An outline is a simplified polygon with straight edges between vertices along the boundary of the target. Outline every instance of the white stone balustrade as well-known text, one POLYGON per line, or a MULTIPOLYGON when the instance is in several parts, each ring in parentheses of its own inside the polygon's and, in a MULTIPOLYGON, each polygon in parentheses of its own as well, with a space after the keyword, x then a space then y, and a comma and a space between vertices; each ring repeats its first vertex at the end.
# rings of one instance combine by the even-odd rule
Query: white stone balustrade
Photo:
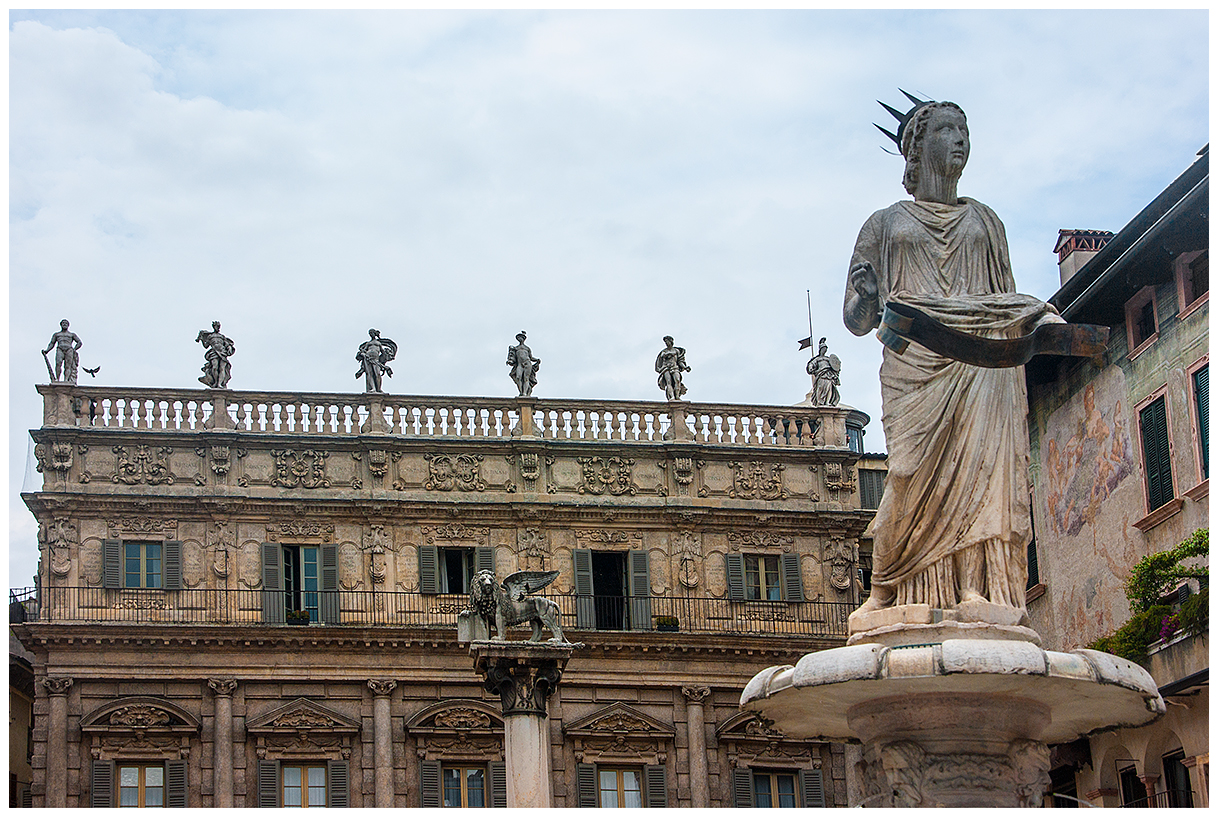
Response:
POLYGON ((203 431, 212 429, 263 434, 301 434, 343 436, 374 434, 407 437, 509 439, 523 435, 560 441, 685 442, 704 444, 790 447, 847 448, 845 407, 769 406, 706 403, 388 395, 384 394, 280 393, 246 391, 135 388, 64 385, 38 385, 44 400, 44 426, 147 431, 203 431))

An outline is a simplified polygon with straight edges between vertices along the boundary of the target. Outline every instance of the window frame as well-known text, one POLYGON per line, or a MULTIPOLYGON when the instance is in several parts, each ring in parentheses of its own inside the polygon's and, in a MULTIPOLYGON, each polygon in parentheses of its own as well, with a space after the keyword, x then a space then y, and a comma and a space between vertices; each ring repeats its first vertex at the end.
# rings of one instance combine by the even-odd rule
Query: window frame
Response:
POLYGON ((167 782, 167 773, 164 761, 116 761, 114 765, 114 796, 116 808, 162 808, 166 807, 168 791, 167 782), (136 789, 137 793, 137 804, 122 805, 122 796, 124 788, 122 781, 122 773, 123 769, 136 769, 138 778, 136 789), (146 772, 151 769, 158 770, 161 776, 161 782, 159 787, 151 788, 146 784, 146 772), (151 805, 145 804, 148 789, 159 789, 161 803, 151 805))
POLYGON ((1196 487, 1209 480, 1209 400, 1207 411, 1207 439, 1203 440, 1196 380, 1197 373, 1203 369, 1208 370, 1208 394, 1209 392, 1209 352, 1188 367, 1186 371, 1188 382, 1192 445, 1196 461, 1195 465, 1196 487))
POLYGON ((321 545, 286 543, 281 545, 281 565, 285 612, 306 611, 309 615, 310 622, 321 622, 321 570, 322 560, 321 545), (310 578, 305 574, 308 562, 306 558, 311 552, 313 559, 314 576, 310 578), (289 554, 293 554, 292 559, 294 572, 289 571, 289 554), (307 586, 311 579, 315 588, 311 591, 307 586), (295 606, 298 601, 301 607, 295 606))
POLYGON ((745 577, 745 602, 785 602, 782 561, 778 554, 742 554, 745 577), (773 589, 778 595, 772 598, 768 595, 773 589), (772 561, 774 572, 770 571, 772 561), (769 583, 773 576, 773 586, 769 583), (755 581, 751 583, 751 575, 755 581), (754 567, 751 572, 751 562, 754 567), (767 596, 762 595, 765 590, 767 596), (757 593, 756 597, 750 594, 757 593))
POLYGON ((1172 416, 1166 383, 1134 406, 1134 414, 1138 437, 1139 460, 1144 490, 1145 515, 1149 515, 1167 506, 1180 496, 1177 492, 1180 484, 1176 473, 1174 452, 1175 448, 1172 430, 1172 416), (1168 449, 1167 459, 1169 478, 1172 483, 1170 496, 1160 504, 1152 507, 1149 465, 1147 462, 1143 418, 1142 413, 1162 398, 1164 405, 1165 429, 1168 449))
POLYGON ((486 764, 459 762, 441 762, 441 808, 488 808, 490 800, 490 774, 486 764), (469 803, 468 772, 480 772, 482 776, 482 805, 471 807, 469 803), (459 804, 453 805, 446 803, 447 797, 447 789, 445 785, 445 773, 455 770, 459 771, 459 804))
POLYGON ((877 510, 883 498, 887 474, 887 469, 858 468, 858 475, 860 490, 860 509, 872 511, 877 510), (871 492, 875 493, 875 504, 868 505, 865 500, 871 492), (865 483, 868 487, 865 492, 865 483))
POLYGON ((1126 357, 1132 361, 1145 350, 1158 340, 1160 326, 1156 301, 1156 288, 1153 284, 1142 287, 1125 305, 1125 319, 1129 352, 1126 357), (1136 329, 1140 314, 1147 303, 1151 303, 1154 328, 1152 333, 1136 341, 1136 329))
POLYGON ((468 594, 472 578, 477 572, 477 553, 476 548, 467 546, 443 546, 438 548, 438 564, 439 570, 437 580, 439 594, 468 594), (448 555, 460 552, 462 572, 462 588, 452 591, 448 568, 448 555))
POLYGON ((637 791, 639 800, 638 808, 647 806, 647 794, 644 767, 634 765, 604 765, 598 764, 595 769, 596 779, 597 808, 637 808, 625 806, 625 796, 626 792, 623 773, 634 773, 639 787, 637 791), (601 777, 603 773, 615 773, 617 786, 616 797, 619 803, 608 807, 602 803, 602 796, 603 790, 601 777))
POLYGON ((330 783, 329 764, 325 761, 293 761, 282 760, 279 765, 279 779, 278 783, 280 803, 281 807, 288 808, 328 807, 330 802, 330 783), (287 786, 285 782, 285 772, 291 769, 301 770, 301 777, 300 781, 301 803, 297 805, 287 805, 287 786), (308 781, 308 770, 320 769, 323 777, 322 792, 322 804, 309 804, 309 791, 314 788, 308 781))
POLYGON ((799 772, 792 770, 779 770, 751 768, 751 791, 753 795, 753 804, 754 808, 802 808, 801 795, 799 789, 799 772), (792 804, 788 807, 776 802, 779 796, 784 794, 778 790, 778 780, 781 776, 791 779, 791 792, 792 804), (767 795, 772 803, 768 806, 759 805, 757 783, 760 778, 766 778, 771 786, 767 795))
POLYGON ((129 589, 164 590, 165 586, 164 578, 165 572, 165 549, 163 540, 121 540, 122 575, 122 588, 129 589), (138 574, 139 584, 130 584, 131 572, 129 568, 132 557, 128 552, 133 547, 138 548, 138 554, 135 558, 139 565, 138 574), (147 566, 154 558, 158 565, 158 570, 155 575, 157 579, 157 585, 147 584, 150 576, 147 566), (148 556, 149 547, 155 547, 159 554, 153 558, 148 556))
POLYGON ((1204 249, 1180 254, 1173 262, 1173 268, 1178 297, 1178 318, 1183 319, 1195 312, 1200 306, 1209 300, 1209 282, 1207 290, 1198 295, 1193 289, 1193 264, 1201 258, 1208 264, 1208 249, 1204 249))

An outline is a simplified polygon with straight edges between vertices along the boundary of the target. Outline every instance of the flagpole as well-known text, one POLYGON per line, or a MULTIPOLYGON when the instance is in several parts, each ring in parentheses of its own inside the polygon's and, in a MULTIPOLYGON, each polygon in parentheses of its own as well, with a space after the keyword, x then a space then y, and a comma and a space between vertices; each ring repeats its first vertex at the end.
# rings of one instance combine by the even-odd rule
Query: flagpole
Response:
POLYGON ((810 349, 810 359, 811 361, 815 354, 814 350, 815 348, 813 340, 813 329, 811 313, 811 290, 806 290, 806 298, 808 305, 808 311, 809 329, 810 333, 809 337, 810 349))

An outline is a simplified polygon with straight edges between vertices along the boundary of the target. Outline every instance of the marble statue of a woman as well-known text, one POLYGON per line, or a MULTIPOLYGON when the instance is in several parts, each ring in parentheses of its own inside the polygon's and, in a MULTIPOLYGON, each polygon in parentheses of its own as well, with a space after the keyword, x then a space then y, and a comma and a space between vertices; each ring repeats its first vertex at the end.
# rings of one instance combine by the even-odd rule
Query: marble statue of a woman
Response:
MULTIPOLYGON (((1025 625, 1026 547, 1031 535, 1028 465, 1027 402, 1022 366, 979 367, 940 355, 915 342, 900 353, 886 347, 880 372, 884 427, 888 450, 888 476, 880 506, 867 534, 874 538, 871 598, 851 617, 852 634, 879 624, 873 613, 894 606, 925 605, 933 609, 976 608, 985 622, 1009 608, 1002 625, 1025 625)), ((932 102, 915 109, 904 123, 898 141, 906 163, 903 185, 914 197, 874 213, 863 226, 854 249, 845 295, 844 323, 856 336, 878 328, 884 306, 892 302, 912 306, 952 329, 990 340, 1022 337, 1039 324, 1062 321, 1052 306, 1015 292, 1004 227, 993 211, 978 201, 957 196, 957 183, 971 151, 966 116, 954 102, 932 102)))

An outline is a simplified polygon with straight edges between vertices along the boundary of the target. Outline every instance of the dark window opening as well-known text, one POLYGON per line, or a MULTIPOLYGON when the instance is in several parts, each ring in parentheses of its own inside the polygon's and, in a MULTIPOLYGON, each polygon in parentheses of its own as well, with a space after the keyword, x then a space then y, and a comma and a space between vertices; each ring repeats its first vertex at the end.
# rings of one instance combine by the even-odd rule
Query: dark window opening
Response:
POLYGON ((592 570, 593 592, 595 604, 596 628, 600 630, 624 630, 626 625, 627 595, 626 552, 603 552, 593 551, 592 556, 592 570))
POLYGON ((1142 344, 1156 332, 1154 297, 1150 299, 1142 305, 1137 318, 1135 338, 1136 347, 1142 344))
POLYGON ((289 618, 294 618, 293 613, 305 612, 311 622, 320 622, 319 609, 319 580, 318 546, 307 546, 283 545, 284 595, 286 609, 289 618))
POLYGON ((1187 281, 1189 286, 1189 292, 1187 296, 1187 303, 1191 303, 1209 291, 1209 273, 1208 252, 1204 251, 1190 263, 1187 281))
POLYGON ((863 442, 864 430, 856 427, 847 426, 847 436, 848 446, 851 451, 862 454, 863 452, 863 442))
POLYGON ((471 579, 475 572, 475 559, 474 548, 448 548, 440 550, 441 568, 441 593, 468 593, 471 579))
POLYGON ((1050 774, 1051 778, 1050 792, 1052 796, 1052 806, 1056 808, 1076 808, 1080 807, 1079 801, 1073 799, 1078 798, 1075 773, 1075 768, 1067 766, 1052 770, 1050 774))
POLYGON ((1162 757, 1164 780, 1167 802, 1164 806, 1178 808, 1193 808, 1192 793, 1189 778, 1188 770, 1184 765, 1184 754, 1183 749, 1162 757))
POLYGON ((792 773, 782 773, 755 771, 753 776, 754 794, 754 806, 758 808, 793 808, 797 807, 796 798, 796 776, 792 773))
POLYGON ((1138 777, 1135 767, 1131 766, 1119 771, 1119 784, 1123 806, 1134 805, 1140 801, 1145 801, 1147 793, 1142 781, 1138 777))

